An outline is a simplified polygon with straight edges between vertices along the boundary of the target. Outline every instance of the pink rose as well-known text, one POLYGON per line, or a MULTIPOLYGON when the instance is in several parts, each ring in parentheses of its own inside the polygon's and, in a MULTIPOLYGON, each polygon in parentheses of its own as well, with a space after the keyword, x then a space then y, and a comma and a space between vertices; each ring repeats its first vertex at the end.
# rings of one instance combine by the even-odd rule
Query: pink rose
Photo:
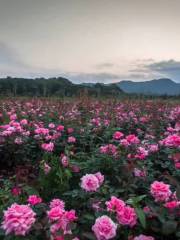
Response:
POLYGON ((68 137, 68 141, 67 139, 68 143, 75 143, 76 142, 76 138, 72 136, 68 137))
POLYGON ((107 210, 113 212, 119 212, 123 210, 125 206, 125 202, 120 199, 116 198, 118 197, 112 196, 110 201, 108 201, 105 203, 107 207, 107 210))
POLYGON ((103 182, 104 180, 104 176, 100 174, 102 173, 96 173, 96 174, 88 174, 84 175, 81 179, 81 189, 82 187, 85 191, 89 192, 93 192, 97 191, 100 186, 103 182), (97 176, 95 175, 97 174, 97 176))
POLYGON ((118 140, 125 135, 121 132, 120 131, 116 131, 113 135, 113 139, 118 140))
POLYGON ((156 202, 159 202, 168 201, 168 200, 170 197, 172 193, 170 189, 170 185, 166 184, 162 182, 154 181, 151 185, 151 194, 155 199, 156 202))
POLYGON ((62 209, 63 211, 65 207, 65 204, 63 200, 59 199, 53 199, 50 203, 50 208, 53 208, 58 207, 62 209))
POLYGON ((62 210, 62 208, 58 206, 56 207, 55 207, 51 209, 49 209, 51 210, 47 212, 48 217, 50 220, 51 221, 55 221, 61 219, 62 215, 63 217, 64 210, 62 210))
POLYGON ((31 195, 28 197, 28 201, 27 199, 28 203, 29 203, 34 206, 35 205, 36 205, 42 202, 42 198, 38 197, 40 196, 35 195, 31 195))
POLYGON ((119 223, 123 225, 127 225, 131 227, 134 227, 132 226, 136 225, 137 221, 137 216, 135 211, 134 208, 128 207, 130 206, 125 206, 122 211, 118 212, 117 215, 117 219, 119 223))
POLYGON ((106 240, 114 238, 116 236, 116 232, 117 226, 109 217, 104 215, 105 216, 102 216, 96 219, 95 223, 92 227, 92 229, 98 240, 106 240))
POLYGON ((52 142, 48 143, 43 143, 41 146, 42 149, 48 152, 52 152, 54 149, 54 143, 52 142))
POLYGON ((28 205, 20 205, 16 203, 13 203, 4 213, 3 221, 2 223, 2 227, 5 231, 6 236, 7 235, 11 233, 11 234, 15 234, 17 236, 24 236, 27 234, 34 223, 36 214, 35 213, 28 205))

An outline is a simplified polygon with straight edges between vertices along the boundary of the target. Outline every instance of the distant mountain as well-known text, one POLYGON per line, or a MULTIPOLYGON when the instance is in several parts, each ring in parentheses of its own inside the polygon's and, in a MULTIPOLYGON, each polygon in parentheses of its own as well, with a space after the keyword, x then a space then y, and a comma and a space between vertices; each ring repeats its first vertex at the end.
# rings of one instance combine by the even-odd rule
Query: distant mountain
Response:
POLYGON ((170 79, 166 79, 166 78, 164 79, 160 79, 148 81, 140 82, 126 81, 122 81, 118 83, 117 82, 117 86, 125 92, 128 93, 133 93, 151 95, 167 95, 171 96, 176 95, 180 95, 180 83, 176 83, 170 79))
POLYGON ((123 93, 121 89, 115 84, 106 85, 97 83, 92 85, 74 84, 72 82, 65 78, 60 77, 56 78, 47 78, 49 79, 41 78, 30 79, 24 78, 16 78, 9 77, 5 78, 0 78, 0 95, 11 96, 39 96, 48 97, 52 96, 63 97, 67 97, 87 95, 96 97, 99 96, 118 96, 123 93))

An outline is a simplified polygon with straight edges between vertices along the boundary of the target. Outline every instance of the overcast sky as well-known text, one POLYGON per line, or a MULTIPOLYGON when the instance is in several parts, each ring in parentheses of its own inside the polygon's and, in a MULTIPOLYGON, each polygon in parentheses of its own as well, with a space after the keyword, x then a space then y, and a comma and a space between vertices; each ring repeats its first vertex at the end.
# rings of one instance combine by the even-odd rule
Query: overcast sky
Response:
POLYGON ((121 80, 128 79, 139 81, 157 78, 168 77, 180 83, 180 0, 0 0, 0 77, 8 76, 36 77, 65 76, 76 82, 115 82, 121 80))

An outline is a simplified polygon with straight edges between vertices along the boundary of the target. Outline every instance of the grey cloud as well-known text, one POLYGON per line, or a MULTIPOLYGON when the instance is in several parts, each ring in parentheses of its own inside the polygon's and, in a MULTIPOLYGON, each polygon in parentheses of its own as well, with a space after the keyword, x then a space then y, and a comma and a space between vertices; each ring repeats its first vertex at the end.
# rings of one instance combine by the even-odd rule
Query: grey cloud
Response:
POLYGON ((176 61, 172 59, 171 60, 165 61, 157 62, 147 65, 148 68, 156 71, 166 72, 169 71, 167 72, 172 71, 180 71, 180 61, 176 61))
POLYGON ((131 73, 132 78, 133 76, 138 76, 136 77, 144 76, 145 79, 152 77, 157 78, 170 78, 175 81, 180 82, 180 61, 176 61, 172 59, 170 60, 159 61, 155 61, 151 59, 150 61, 144 61, 146 60, 141 61, 137 61, 134 65, 134 68, 133 68, 128 72, 131 73))
POLYGON ((180 82, 180 61, 176 61, 172 59, 170 60, 157 62, 151 63, 153 64, 148 64, 144 66, 147 69, 153 72, 159 73, 167 77, 172 78, 172 80, 174 80, 180 82))
POLYGON ((102 73, 71 73, 66 75, 71 79, 69 80, 71 80, 76 83, 90 82, 95 83, 95 82, 104 83, 108 83, 117 81, 123 78, 123 76, 122 75, 114 74, 106 72, 102 73))
POLYGON ((110 62, 103 62, 105 63, 101 63, 94 66, 98 69, 104 69, 111 68, 115 66, 115 64, 110 62))

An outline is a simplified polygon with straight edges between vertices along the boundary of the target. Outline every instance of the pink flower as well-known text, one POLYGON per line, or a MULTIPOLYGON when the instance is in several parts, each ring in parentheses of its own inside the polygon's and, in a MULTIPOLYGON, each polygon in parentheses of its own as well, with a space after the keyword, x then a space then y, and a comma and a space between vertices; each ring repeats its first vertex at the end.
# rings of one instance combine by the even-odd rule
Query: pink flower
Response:
POLYGON ((23 142, 22 138, 20 137, 16 137, 14 141, 16 144, 21 145, 23 142))
POLYGON ((100 153, 105 154, 111 155, 115 156, 117 153, 117 147, 115 145, 111 144, 106 144, 108 145, 102 146, 100 148, 100 153))
POLYGON ((127 225, 131 227, 134 227, 132 226, 136 225, 137 221, 137 216, 135 211, 134 208, 128 207, 130 206, 125 206, 122 211, 118 212, 117 213, 117 219, 119 223, 123 225, 127 225))
POLYGON ((20 205, 16 203, 13 203, 4 213, 2 227, 5 231, 6 235, 10 234, 11 233, 16 235, 16 236, 20 235, 25 236, 28 232, 34 223, 36 214, 33 211, 28 205, 20 205))
POLYGON ((135 167, 133 173, 134 171, 134 176, 137 177, 143 178, 147 176, 145 175, 147 175, 145 170, 141 170, 136 168, 135 167))
POLYGON ((158 145, 156 144, 153 144, 149 145, 149 150, 152 154, 153 153, 158 151, 158 145))
POLYGON ((104 215, 105 216, 102 216, 96 219, 95 223, 92 227, 92 229, 98 240, 106 240, 114 238, 116 236, 116 232, 117 226, 109 217, 104 215))
POLYGON ((63 155, 61 159, 61 162, 64 167, 68 167, 69 163, 68 157, 64 155, 63 155))
POLYGON ((151 194, 155 199, 156 202, 159 202, 168 201, 168 200, 172 193, 170 189, 170 185, 166 184, 162 182, 154 181, 151 185, 151 194))
POLYGON ((170 135, 162 141, 162 145, 163 144, 168 147, 179 147, 180 145, 180 136, 179 136, 175 134, 174 135, 170 135))
POLYGON ((176 169, 180 169, 180 162, 176 162, 175 165, 176 169))
POLYGON ((27 199, 28 203, 29 203, 34 206, 35 205, 36 205, 42 202, 42 198, 38 197, 40 196, 35 195, 31 195, 28 197, 28 201, 27 199))
POLYGON ((142 235, 142 234, 138 236, 133 239, 134 240, 155 240, 154 237, 150 236, 142 235))
POLYGON ((133 134, 129 134, 131 135, 126 136, 126 139, 129 144, 139 144, 140 142, 141 141, 137 138, 139 137, 137 137, 133 134))
POLYGON ((42 149, 48 152, 52 152, 54 149, 54 143, 52 142, 48 143, 43 143, 41 146, 42 149))
POLYGON ((64 211, 61 207, 57 206, 58 207, 54 207, 50 209, 51 210, 47 212, 48 217, 50 221, 56 221, 60 219, 61 219, 62 215, 63 217, 64 211))
POLYGON ((67 130, 68 134, 70 134, 74 132, 74 129, 72 128, 68 128, 67 130))
POLYGON ((35 134, 42 135, 48 135, 49 133, 49 129, 45 128, 39 128, 35 129, 35 134))
POLYGON ((47 126, 52 129, 55 128, 55 124, 53 123, 51 123, 47 126))
POLYGON ((10 114, 10 120, 16 120, 17 119, 17 115, 16 114, 12 114, 11 116, 10 114))
POLYGON ((125 206, 125 202, 120 199, 116 198, 118 197, 112 196, 110 201, 108 201, 105 203, 107 207, 107 210, 112 212, 116 211, 114 212, 119 212, 123 210, 125 206))
POLYGON ((27 125, 28 123, 27 119, 23 119, 20 121, 21 125, 27 125))
POLYGON ((70 223, 76 220, 77 220, 77 218, 75 214, 75 210, 66 211, 62 211, 59 207, 54 207, 48 212, 48 216, 51 222, 53 222, 53 226, 52 224, 50 230, 53 235, 57 233, 60 230, 64 231, 63 232, 63 234, 71 234, 71 227, 70 223))
POLYGON ((116 131, 113 135, 113 139, 118 140, 125 135, 121 132, 120 131, 116 131))
POLYGON ((88 192, 92 192, 97 191, 97 190, 100 186, 102 183, 104 179, 103 175, 100 174, 102 173, 98 173, 94 174, 88 174, 84 175, 81 179, 81 186, 84 190, 88 192), (98 174, 98 177, 95 175, 98 174))
POLYGON ((175 201, 171 201, 164 204, 165 207, 171 210, 180 206, 180 201, 177 201, 173 200, 175 201))
POLYGON ((57 131, 61 131, 59 132, 64 131, 64 126, 62 125, 58 125, 57 130, 57 131))
POLYGON ((50 208, 58 207, 62 209, 63 211, 65 207, 65 205, 64 201, 60 200, 62 199, 53 199, 50 203, 50 208))
POLYGON ((104 175, 103 175, 99 172, 98 172, 94 174, 97 178, 99 182, 100 186, 104 181, 104 175))
POLYGON ((13 187, 11 191, 11 193, 15 196, 17 196, 21 194, 21 189, 18 187, 13 187))
POLYGON ((67 139, 68 143, 75 143, 76 142, 76 138, 72 136, 68 137, 68 141, 67 139))
POLYGON ((48 174, 50 172, 51 168, 47 163, 44 163, 44 170, 45 174, 48 174))

